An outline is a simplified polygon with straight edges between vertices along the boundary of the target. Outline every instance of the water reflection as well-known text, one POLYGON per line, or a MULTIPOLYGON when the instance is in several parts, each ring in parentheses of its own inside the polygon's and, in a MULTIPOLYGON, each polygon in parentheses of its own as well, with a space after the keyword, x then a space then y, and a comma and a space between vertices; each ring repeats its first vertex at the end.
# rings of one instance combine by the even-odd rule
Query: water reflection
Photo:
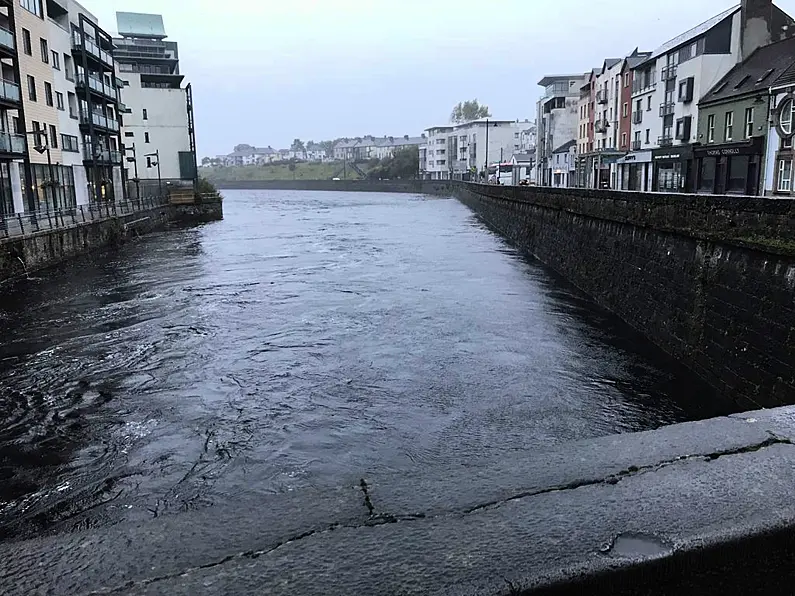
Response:
POLYGON ((400 195, 326 193, 236 192, 227 196, 225 222, 202 227, 175 229, 0 289, 0 534, 4 539, 183 512, 232 498, 255 500, 264 493, 346 483, 363 475, 421 469, 441 477, 451 464, 475 465, 547 444, 612 433, 640 430, 731 411, 733 406, 712 400, 706 387, 549 271, 520 257, 455 201, 400 195))

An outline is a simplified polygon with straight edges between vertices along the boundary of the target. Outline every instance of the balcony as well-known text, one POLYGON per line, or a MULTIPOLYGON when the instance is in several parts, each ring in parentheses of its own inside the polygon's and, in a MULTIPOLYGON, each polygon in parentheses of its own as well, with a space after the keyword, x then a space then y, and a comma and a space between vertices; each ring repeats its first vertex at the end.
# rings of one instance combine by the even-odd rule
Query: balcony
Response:
POLYGON ((595 121, 594 126, 594 131, 597 133, 606 133, 609 126, 609 123, 605 120, 600 119, 595 121))
POLYGON ((83 51, 84 48, 87 54, 111 69, 114 69, 114 63, 112 55, 98 46, 95 41, 84 35, 82 35, 78 32, 75 32, 72 37, 72 46, 74 51, 83 51))
POLYGON ((569 91, 569 86, 568 82, 561 82, 559 83, 555 83, 546 87, 543 99, 547 99, 553 97, 564 97, 568 95, 569 91))
POLYGON ((658 137, 658 143, 657 143, 659 147, 668 147, 673 145, 673 136, 669 134, 658 137))
POLYGON ((596 92, 596 102, 599 104, 607 104, 608 102, 607 91, 608 90, 602 89, 596 92))
POLYGON ((132 112, 132 108, 123 103, 119 103, 118 106, 118 112, 121 114, 131 114, 132 112))
POLYGON ((16 46, 15 37, 13 33, 9 30, 4 27, 0 26, 0 52, 4 52, 12 55, 12 56, 16 54, 16 46))
POLYGON ((663 117, 674 114, 675 108, 675 102, 667 102, 660 105, 659 113, 660 117, 663 117))
POLYGON ((115 102, 117 97, 115 88, 105 84, 102 80, 89 74, 88 76, 80 76, 75 83, 76 87, 84 88, 87 85, 93 91, 115 102))
POLYGON ((108 150, 103 148, 98 148, 94 151, 94 155, 92 155, 89 147, 84 147, 83 152, 83 158, 85 162, 93 162, 95 157, 98 163, 114 164, 118 164, 122 163, 122 157, 121 152, 108 150))
POLYGON ((632 123, 635 124, 641 124, 643 120, 643 111, 638 111, 632 112, 632 123))
POLYGON ((6 132, 0 132, 0 154, 15 154, 24 155, 26 148, 26 140, 24 135, 11 134, 6 132))
POLYGON ((5 80, 0 80, 0 103, 9 104, 20 104, 21 100, 20 86, 14 82, 5 80))
POLYGON ((80 110, 80 122, 81 126, 88 126, 91 122, 93 126, 116 132, 119 130, 119 123, 115 120, 107 117, 100 113, 94 112, 89 113, 84 110, 80 110))
POLYGON ((637 151, 641 149, 642 144, 640 140, 633 140, 631 144, 631 150, 633 151, 637 151))
POLYGON ((661 71, 661 81, 666 81, 676 79, 677 75, 677 66, 675 65, 664 67, 661 71))

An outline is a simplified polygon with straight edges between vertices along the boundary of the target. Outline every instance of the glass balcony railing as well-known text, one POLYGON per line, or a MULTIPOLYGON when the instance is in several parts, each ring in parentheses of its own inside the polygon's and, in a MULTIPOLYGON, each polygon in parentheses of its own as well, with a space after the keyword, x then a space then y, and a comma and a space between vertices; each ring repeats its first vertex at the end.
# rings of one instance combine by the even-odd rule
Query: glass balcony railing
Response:
POLYGON ((93 161, 95 156, 97 162, 118 164, 122 162, 121 152, 104 149, 96 149, 93 156, 88 146, 83 148, 83 155, 84 161, 93 161))
POLYGON ((106 84, 99 78, 89 75, 86 77, 80 75, 76 82, 76 86, 83 87, 87 84, 93 90, 105 96, 115 100, 116 98, 116 88, 106 84))
POLYGON ((84 45, 87 52, 108 66, 113 67, 114 65, 113 58, 110 53, 100 48, 96 43, 96 42, 84 35, 82 35, 78 32, 75 32, 72 37, 73 48, 78 49, 82 49, 84 45))
POLYGON ((95 126, 114 131, 114 132, 119 130, 119 125, 118 121, 112 118, 109 118, 100 113, 94 112, 89 113, 85 110, 81 110, 80 117, 81 124, 87 125, 91 123, 95 126))
POLYGON ((20 86, 11 81, 0 80, 0 99, 16 103, 20 103, 21 99, 20 86))
POLYGON ((13 33, 9 30, 1 26, 0 27, 0 46, 12 50, 12 51, 16 49, 15 37, 13 33))
POLYGON ((12 134, 5 132, 0 132, 0 153, 24 154, 26 149, 25 137, 22 135, 12 134))

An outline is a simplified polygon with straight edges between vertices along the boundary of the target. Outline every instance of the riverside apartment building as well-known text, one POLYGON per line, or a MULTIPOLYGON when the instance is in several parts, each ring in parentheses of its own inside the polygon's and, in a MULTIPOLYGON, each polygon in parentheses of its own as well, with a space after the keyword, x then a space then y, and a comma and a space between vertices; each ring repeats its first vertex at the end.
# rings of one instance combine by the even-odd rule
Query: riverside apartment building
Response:
MULTIPOLYGON (((70 208, 91 203, 121 200, 127 196, 126 180, 134 178, 135 164, 125 160, 132 155, 124 139, 135 137, 140 127, 142 144, 151 146, 142 150, 137 162, 140 177, 157 179, 156 159, 147 163, 144 153, 160 154, 161 177, 188 180, 195 177, 195 142, 189 89, 182 89, 175 43, 173 55, 151 55, 152 48, 170 48, 159 34, 149 35, 128 27, 120 37, 114 39, 82 5, 73 0, 0 0, 0 67, 3 76, 0 86, 0 216, 70 208), (166 62, 168 72, 153 72, 152 65, 166 62), (125 76, 120 76, 117 54, 124 58, 125 76), (142 37, 148 47, 138 52, 142 37)), ((154 15, 137 15, 141 18, 120 19, 120 31, 123 23, 141 24, 154 15)))

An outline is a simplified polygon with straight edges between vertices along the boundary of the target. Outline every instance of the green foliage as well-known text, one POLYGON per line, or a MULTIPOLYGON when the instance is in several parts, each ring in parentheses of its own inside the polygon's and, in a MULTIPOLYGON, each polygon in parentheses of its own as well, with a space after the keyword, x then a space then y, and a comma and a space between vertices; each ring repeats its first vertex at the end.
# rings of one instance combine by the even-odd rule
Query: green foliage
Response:
POLYGON ((207 194, 219 195, 218 191, 215 185, 210 181, 203 177, 199 177, 195 192, 200 195, 207 194))
POLYGON ((293 142, 291 146, 291 151, 298 152, 303 152, 305 151, 305 147, 304 143, 300 139, 296 138, 293 142))
MULTIPOLYGON (((229 182, 249 180, 328 180, 335 177, 343 179, 358 179, 359 175, 349 166, 343 169, 343 161, 319 163, 315 162, 294 162, 295 170, 289 170, 290 161, 277 164, 270 164, 259 166, 239 166, 208 168, 202 173, 209 179, 220 186, 225 182, 229 182)), ((360 166, 366 173, 369 169, 367 163, 360 166)))
POLYGON ((417 147, 409 147, 395 151, 393 157, 382 160, 381 164, 371 169, 368 173, 368 177, 372 179, 407 179, 416 177, 419 169, 419 152, 417 147))
POLYGON ((479 104, 478 99, 468 100, 469 101, 460 102, 454 107, 451 113, 450 121, 454 123, 461 123, 482 118, 487 118, 491 116, 488 106, 479 104))

